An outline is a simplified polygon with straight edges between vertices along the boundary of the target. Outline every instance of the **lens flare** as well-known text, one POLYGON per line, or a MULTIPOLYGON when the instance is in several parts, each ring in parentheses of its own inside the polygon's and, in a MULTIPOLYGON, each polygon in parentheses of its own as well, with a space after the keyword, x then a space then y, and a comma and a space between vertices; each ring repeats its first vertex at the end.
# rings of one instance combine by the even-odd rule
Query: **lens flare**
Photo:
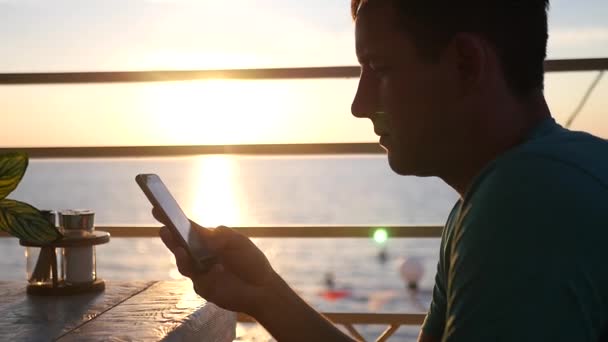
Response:
POLYGON ((379 244, 385 244, 388 239, 388 233, 386 229, 384 228, 379 228, 374 231, 373 236, 374 241, 379 244))

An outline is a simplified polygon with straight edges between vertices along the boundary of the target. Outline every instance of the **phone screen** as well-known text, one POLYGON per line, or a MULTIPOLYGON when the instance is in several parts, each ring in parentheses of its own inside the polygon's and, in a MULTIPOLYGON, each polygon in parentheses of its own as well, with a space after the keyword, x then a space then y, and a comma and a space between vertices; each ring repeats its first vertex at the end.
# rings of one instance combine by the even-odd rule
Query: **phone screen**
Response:
POLYGON ((152 204, 163 212, 170 222, 171 226, 168 226, 173 232, 176 237, 182 244, 190 254, 193 260, 197 265, 200 270, 206 270, 209 263, 215 259, 210 253, 200 236, 192 225, 190 221, 160 178, 154 174, 143 174, 136 177, 137 182, 140 186, 152 204))

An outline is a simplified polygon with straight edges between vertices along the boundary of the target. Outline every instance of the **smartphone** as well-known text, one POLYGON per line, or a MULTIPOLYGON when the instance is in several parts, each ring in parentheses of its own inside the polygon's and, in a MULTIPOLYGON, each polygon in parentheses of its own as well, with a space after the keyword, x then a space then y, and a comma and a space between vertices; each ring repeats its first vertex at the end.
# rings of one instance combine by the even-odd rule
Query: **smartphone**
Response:
POLYGON ((168 220, 167 226, 173 234, 176 241, 178 241, 189 255, 197 272, 207 272, 217 259, 209 250, 204 242, 196 231, 191 222, 185 214, 158 175, 154 174, 138 174, 135 179, 137 183, 153 206, 161 211, 168 220))

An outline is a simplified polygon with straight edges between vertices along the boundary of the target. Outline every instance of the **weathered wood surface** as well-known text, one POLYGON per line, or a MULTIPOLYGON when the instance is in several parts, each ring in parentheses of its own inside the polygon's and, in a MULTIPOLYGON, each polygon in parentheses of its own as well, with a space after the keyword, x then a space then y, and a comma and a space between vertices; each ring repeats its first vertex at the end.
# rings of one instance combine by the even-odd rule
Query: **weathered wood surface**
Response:
POLYGON ((13 341, 109 341, 233 341, 235 337, 236 317, 234 313, 221 309, 199 297, 195 294, 189 281, 163 281, 159 282, 107 282, 105 293, 58 297, 39 297, 25 295, 25 283, 17 282, 0 282, 0 340, 13 341))

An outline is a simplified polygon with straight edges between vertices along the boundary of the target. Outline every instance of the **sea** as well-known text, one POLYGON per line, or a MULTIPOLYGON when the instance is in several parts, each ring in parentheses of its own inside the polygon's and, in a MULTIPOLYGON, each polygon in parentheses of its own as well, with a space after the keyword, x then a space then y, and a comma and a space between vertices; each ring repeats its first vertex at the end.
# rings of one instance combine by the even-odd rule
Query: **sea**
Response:
MULTIPOLYGON (((309 155, 301 156, 202 155, 183 157, 58 159, 32 159, 20 186, 7 197, 28 202, 40 209, 92 209, 95 213, 95 224, 101 226, 158 226, 151 214, 151 206, 133 179, 138 173, 156 173, 161 177, 188 215, 203 226, 275 226, 287 229, 291 226, 330 226, 359 225, 377 227, 400 225, 443 225, 458 195, 440 179, 400 176, 390 171, 385 155, 309 155)), ((389 238, 381 243, 371 238, 259 238, 252 239, 266 255, 275 269, 306 300, 316 309, 326 312, 408 313, 426 312, 430 302, 439 253, 439 238, 389 238), (423 273, 417 291, 408 290, 401 276, 401 267, 408 258, 422 264, 423 273), (328 296, 326 278, 332 278, 336 289, 345 290, 345 297, 328 296)), ((158 238, 114 238, 109 243, 96 247, 97 276, 107 280, 158 280, 181 279, 173 257, 158 238)), ((2 280, 25 280, 25 254, 15 238, 2 238, 0 242, 2 280)), ((266 341, 272 339, 260 326, 240 323, 237 332, 238 341, 266 341)), ((402 327, 390 341, 415 341, 419 327, 402 327)), ((366 338, 374 339, 387 327, 367 326, 359 329, 366 338)))

